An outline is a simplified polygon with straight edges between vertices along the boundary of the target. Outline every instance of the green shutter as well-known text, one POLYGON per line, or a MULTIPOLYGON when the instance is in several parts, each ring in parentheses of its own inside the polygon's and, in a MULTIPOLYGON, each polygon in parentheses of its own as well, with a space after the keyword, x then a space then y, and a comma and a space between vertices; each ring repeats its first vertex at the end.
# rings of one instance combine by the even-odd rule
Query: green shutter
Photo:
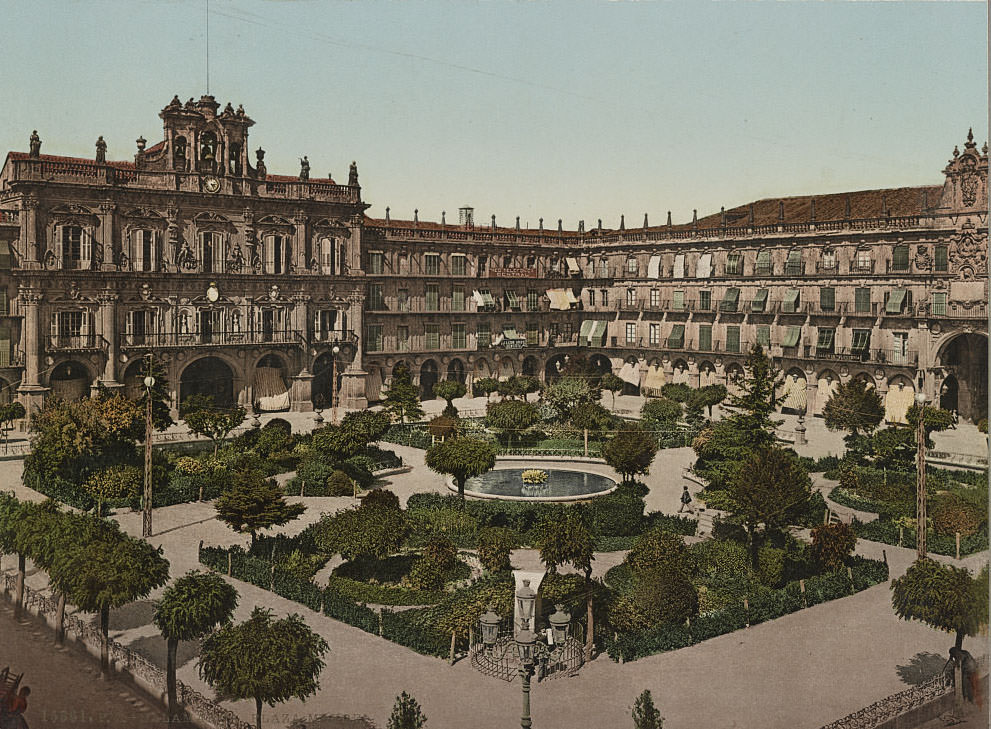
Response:
POLYGON ((860 352, 868 349, 869 345, 870 330, 853 330, 853 344, 852 349, 856 352, 860 352))
POLYGON ((909 267, 909 249, 907 245, 898 245, 893 248, 892 253, 892 266, 893 270, 907 270, 909 267))
POLYGON ((9 326, 0 326, 0 367, 9 367, 11 364, 11 331, 9 326))
POLYGON ((10 246, 9 242, 4 241, 0 241, 0 270, 9 270, 12 266, 12 260, 10 246))
POLYGON ((726 350, 729 352, 740 352, 740 326, 728 326, 726 329, 726 350))
POLYGON ((948 270, 948 247, 944 245, 937 245, 935 248, 935 270, 939 272, 944 272, 948 270))
POLYGON ((770 325, 758 325, 756 328, 756 342, 765 349, 770 347, 770 325))
POLYGON ((684 291, 677 290, 673 292, 672 309, 675 311, 684 311, 684 291))
POLYGON ((740 291, 740 289, 733 287, 726 290, 724 297, 720 305, 720 310, 726 312, 733 312, 737 310, 740 291))
POLYGON ((835 334, 835 330, 831 328, 820 328, 818 332, 817 349, 821 351, 832 352, 835 334))
POLYGON ((898 314, 902 312, 904 305, 906 294, 907 293, 905 289, 895 289, 889 293, 889 295, 885 310, 889 314, 898 314))
POLYGON ((789 326, 782 344, 785 347, 793 347, 797 345, 801 334, 801 327, 797 326, 789 326))
POLYGON ((712 350, 712 329, 711 325, 699 325, 699 340, 698 351, 707 352, 712 350))
POLYGON ((751 305, 751 311, 759 313, 765 311, 768 297, 768 289, 759 289, 756 293, 751 305))
POLYGON ((855 312, 860 313, 869 313, 871 309, 870 293, 870 289, 865 287, 855 289, 855 312))
POLYGON ((820 309, 823 311, 833 311, 835 308, 835 289, 831 287, 824 287, 820 289, 820 309))
POLYGON ((684 340, 685 324, 674 324, 671 333, 668 338, 667 345, 670 348, 681 349, 684 345, 684 340))
POLYGON ((800 293, 798 289, 788 289, 786 292, 785 298, 783 302, 781 311, 784 313, 796 313, 798 309, 799 293, 800 293))

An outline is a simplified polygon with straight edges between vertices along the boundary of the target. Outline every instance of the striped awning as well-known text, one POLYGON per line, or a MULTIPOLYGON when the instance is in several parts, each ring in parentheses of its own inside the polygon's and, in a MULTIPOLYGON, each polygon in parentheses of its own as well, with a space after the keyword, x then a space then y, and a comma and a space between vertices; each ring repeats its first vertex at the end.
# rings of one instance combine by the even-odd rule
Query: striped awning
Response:
POLYGON ((645 396, 657 397, 661 396, 661 390, 666 382, 665 374, 662 367, 658 365, 651 365, 647 370, 641 388, 641 394, 645 396))
POLYGON ((799 290, 797 289, 787 289, 781 310, 784 313, 796 313, 798 308, 799 290))
POLYGON ((768 295, 768 289, 758 289, 751 303, 751 312, 765 312, 768 295))
POLYGON ((667 340, 667 346, 671 348, 681 349, 684 345, 685 324, 675 324, 667 340))
POLYGON ((897 314, 902 312, 907 293, 905 289, 895 289, 890 292, 886 306, 886 313, 891 314, 897 314))
POLYGON ((797 345, 801 335, 801 326, 788 326, 784 339, 782 342, 782 346, 787 347, 793 347, 797 345))
POLYGON ((805 378, 799 378, 793 375, 790 375, 785 378, 783 385, 783 395, 782 408, 800 412, 804 412, 806 408, 807 398, 807 387, 805 378))
POLYGON ((593 320, 584 320, 581 325, 579 335, 580 342, 586 342, 590 336, 595 323, 593 320))
POLYGON ((590 340, 590 344, 601 346, 607 329, 607 321, 595 321, 591 332, 589 336, 590 340))

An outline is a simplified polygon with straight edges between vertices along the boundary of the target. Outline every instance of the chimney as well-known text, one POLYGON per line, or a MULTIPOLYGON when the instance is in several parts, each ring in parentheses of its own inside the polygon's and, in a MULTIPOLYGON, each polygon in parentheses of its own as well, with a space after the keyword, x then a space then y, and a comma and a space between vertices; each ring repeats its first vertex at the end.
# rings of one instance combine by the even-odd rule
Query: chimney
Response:
POLYGON ((672 226, 672 214, 670 210, 667 213, 667 226, 670 227, 672 226))
POLYGON ((496 227, 496 218, 495 214, 491 214, 491 230, 495 231, 496 227))
POLYGON ((697 209, 693 209, 693 218, 692 225, 693 223, 693 228, 697 229, 698 227, 697 209))
POLYGON ((726 223, 725 207, 721 206, 720 214, 721 214, 720 220, 721 224, 721 226, 725 227, 726 223))
POLYGON ((520 231, 520 216, 516 216, 515 225, 515 227, 516 231, 520 231))
POLYGON ((474 227, 473 218, 473 207, 466 205, 459 208, 459 224, 466 229, 471 229, 474 227))
POLYGON ((542 231, 543 231, 543 219, 541 216, 539 219, 539 230, 542 231))
POLYGON ((414 225, 417 225, 419 221, 418 220, 418 209, 414 209, 414 225))
POLYGON ((602 218, 598 219, 598 230, 601 231, 602 229, 602 218))
POLYGON ((643 226, 644 229, 648 228, 648 215, 645 211, 644 217, 643 226))
POLYGON ((387 206, 385 210, 385 220, 386 224, 390 224, 390 208, 387 206))
POLYGON ((928 209, 928 191, 924 188, 922 191, 922 208, 921 212, 925 213, 928 209))
POLYGON ((584 220, 580 220, 578 223, 578 232, 580 233, 584 233, 585 231, 585 227, 584 220))
POLYGON ((563 228, 562 219, 559 219, 558 222, 558 233, 563 232, 563 228))
POLYGON ((849 195, 847 195, 845 203, 845 219, 849 220, 851 217, 851 200, 849 195))
POLYGON ((619 226, 620 231, 621 230, 625 230, 625 215, 621 214, 621 218, 619 226))
POLYGON ((446 225, 446 211, 442 211, 442 217, 441 222, 442 226, 446 225))

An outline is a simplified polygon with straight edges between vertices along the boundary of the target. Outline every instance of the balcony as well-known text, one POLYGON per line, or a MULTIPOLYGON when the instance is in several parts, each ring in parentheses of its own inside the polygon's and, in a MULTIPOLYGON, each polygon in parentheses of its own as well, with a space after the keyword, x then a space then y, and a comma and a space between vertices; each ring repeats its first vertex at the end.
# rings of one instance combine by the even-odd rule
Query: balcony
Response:
POLYGON ((972 319, 987 320, 988 316, 987 304, 983 302, 970 302, 966 303, 960 302, 934 303, 919 303, 918 312, 919 316, 944 319, 972 319))
MULTIPOLYGON (((268 331, 228 332, 224 331, 179 333, 172 332, 124 335, 120 346, 125 349, 144 349, 259 345, 305 346, 306 342, 302 332, 294 330, 268 331)), ((357 336, 352 332, 327 332, 328 339, 315 341, 336 342, 357 342, 357 336)))
POLYGON ((811 345, 804 345, 805 359, 814 359, 853 362, 864 362, 911 367, 916 367, 918 363, 918 351, 909 351, 904 352, 894 349, 855 349, 847 347, 840 347, 828 350, 811 345))
POLYGON ((871 261, 853 261, 850 265, 850 274, 852 275, 873 274, 875 269, 875 263, 872 259, 871 261))
POLYGON ((839 273, 839 269, 838 265, 835 261, 831 262, 826 262, 820 261, 816 263, 816 273, 820 275, 829 276, 834 276, 839 273))
POLYGON ((78 351, 82 352, 89 351, 106 351, 108 347, 108 343, 103 337, 96 334, 78 334, 62 335, 58 335, 49 337, 48 351, 57 351, 61 352, 78 351))

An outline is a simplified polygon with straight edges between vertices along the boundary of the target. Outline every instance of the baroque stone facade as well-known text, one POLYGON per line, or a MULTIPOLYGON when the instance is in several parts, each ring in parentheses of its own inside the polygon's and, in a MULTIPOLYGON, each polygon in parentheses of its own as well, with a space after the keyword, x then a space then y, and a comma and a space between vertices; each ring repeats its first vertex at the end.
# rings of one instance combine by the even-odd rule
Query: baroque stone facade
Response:
POLYGON ((557 228, 477 225, 471 208, 461 208, 458 223, 367 218, 354 163, 345 184, 311 176, 305 156, 296 177, 268 175, 261 148, 249 162, 247 114, 206 96, 183 104, 176 97, 163 110, 164 140, 150 147, 139 138, 133 162, 107 162, 101 137, 92 160, 42 155, 40 138, 33 133, 28 153, 9 152, 0 179, 0 369, 4 395, 38 408, 46 396, 82 397, 98 386, 140 390, 140 358, 149 352, 166 367, 176 403, 194 391, 212 394, 219 403, 257 404, 262 410, 308 410, 336 399, 347 408, 377 401, 399 363, 409 365, 426 398, 437 380, 528 374, 552 380, 573 356, 620 375, 630 391, 654 395, 665 382, 734 384, 751 343, 763 343, 783 372, 784 408, 817 415, 837 382, 863 376, 882 392, 891 421, 901 421, 917 387, 973 420, 987 413, 987 146, 979 151, 971 136, 946 165, 944 185, 763 200, 678 225, 640 226, 557 228))

